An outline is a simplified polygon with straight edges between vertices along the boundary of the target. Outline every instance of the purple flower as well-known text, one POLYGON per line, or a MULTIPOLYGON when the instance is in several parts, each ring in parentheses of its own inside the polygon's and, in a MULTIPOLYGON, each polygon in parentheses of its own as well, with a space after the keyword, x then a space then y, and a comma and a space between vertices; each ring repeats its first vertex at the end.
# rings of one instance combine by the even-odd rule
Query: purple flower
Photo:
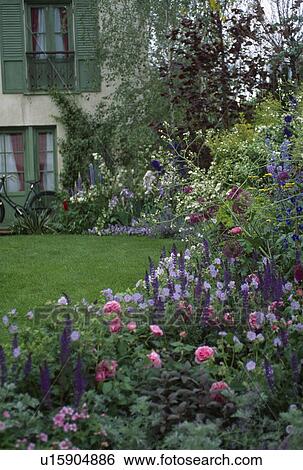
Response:
POLYGON ((133 301, 137 303, 141 302, 143 297, 140 293, 135 293, 132 297, 133 301))
POLYGON ((29 320, 32 320, 34 317, 34 313, 31 311, 29 311, 26 315, 29 320))
POLYGON ((300 308, 300 303, 297 301, 293 300, 291 303, 291 308, 294 310, 299 310, 300 308))
POLYGON ((20 347, 17 347, 13 349, 13 357, 16 359, 20 356, 21 352, 20 347))
POLYGON ((212 278, 216 278, 217 274, 218 274, 218 270, 216 268, 212 263, 209 267, 210 275, 211 273, 212 278))
POLYGON ((246 366, 246 370, 250 372, 251 371, 255 370, 256 366, 256 363, 255 362, 251 360, 252 361, 249 361, 247 362, 245 368, 246 366))
POLYGON ((80 333, 77 331, 73 331, 70 336, 71 341, 78 341, 80 338, 80 333))
POLYGON ((7 315, 6 315, 2 317, 2 321, 5 326, 8 326, 9 322, 9 319, 7 315))
POLYGON ((247 334, 247 339, 250 341, 255 341, 257 336, 255 332, 251 331, 250 330, 247 334))
POLYGON ((68 305, 69 303, 69 302, 66 296, 63 296, 59 298, 57 302, 60 305, 68 305))
POLYGON ((273 343, 275 347, 280 347, 282 346, 282 342, 280 338, 279 337, 275 337, 277 338, 274 338, 273 343))
POLYGON ((9 331, 12 335, 13 334, 17 333, 18 329, 18 326, 16 325, 12 325, 9 327, 9 331))
POLYGON ((132 296, 130 294, 126 294, 124 297, 124 301, 127 303, 131 302, 132 300, 132 296))

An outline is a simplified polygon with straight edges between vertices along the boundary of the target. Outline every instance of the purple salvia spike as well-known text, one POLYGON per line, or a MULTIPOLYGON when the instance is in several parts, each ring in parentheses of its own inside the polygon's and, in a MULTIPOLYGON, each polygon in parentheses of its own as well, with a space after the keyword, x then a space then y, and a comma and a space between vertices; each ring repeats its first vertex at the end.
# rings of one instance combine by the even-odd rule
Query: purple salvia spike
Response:
POLYGON ((160 260, 162 260, 166 258, 166 250, 165 246, 163 246, 160 257, 160 260))
POLYGON ((288 331, 286 330, 282 330, 280 334, 280 338, 283 346, 286 347, 288 346, 288 331))
POLYGON ((154 276, 155 271, 155 267, 152 259, 149 256, 149 272, 150 276, 154 276))
POLYGON ((187 281, 186 277, 185 268, 185 262, 183 253, 180 253, 179 262, 179 267, 181 290, 182 294, 184 294, 185 293, 187 281))
POLYGON ((30 353, 25 363, 23 373, 24 371, 24 379, 27 379, 32 369, 32 353, 30 353))
POLYGON ((70 353, 70 343, 71 341, 69 328, 65 327, 63 331, 62 335, 60 339, 60 357, 62 367, 65 364, 69 357, 70 353))
POLYGON ((173 297, 175 290, 175 288, 173 280, 169 279, 168 278, 167 287, 169 290, 169 294, 171 298, 173 297))
POLYGON ((40 368, 40 381, 41 389, 43 397, 42 401, 49 407, 51 406, 51 399, 50 395, 51 387, 51 383, 50 374, 47 362, 45 361, 44 365, 40 368))
POLYGON ((268 385, 271 390, 273 390, 274 386, 274 372, 272 367, 268 360, 266 359, 264 362, 264 369, 265 375, 268 385))
POLYGON ((202 293, 202 280, 200 274, 198 277, 197 283, 195 287, 195 293, 194 291, 195 300, 199 303, 201 299, 202 293))
POLYGON ((245 320, 249 319, 248 318, 249 304, 249 293, 248 289, 244 289, 242 292, 243 302, 243 308, 245 315, 245 320))
POLYGON ((210 262, 210 257, 209 244, 207 240, 205 239, 203 240, 204 252, 205 260, 208 265, 210 262))
POLYGON ((292 352, 291 359, 291 364, 293 379, 296 384, 300 383, 299 382, 300 368, 299 363, 298 356, 296 352, 292 352))
POLYGON ((231 279, 231 275, 228 269, 225 269, 224 272, 224 285, 226 290, 228 287, 228 285, 231 279))
POLYGON ((7 371, 6 360, 6 356, 4 350, 2 346, 0 346, 0 380, 1 386, 3 386, 7 378, 7 371))
POLYGON ((146 288, 148 295, 150 292, 150 284, 149 275, 147 271, 146 272, 145 277, 144 279, 146 288))
POLYGON ((18 348, 18 335, 16 334, 14 334, 12 340, 12 350, 14 353, 14 350, 18 348))
POLYGON ((262 280, 262 288, 263 298, 266 303, 268 301, 270 297, 271 283, 272 278, 271 274, 271 270, 269 262, 267 260, 266 264, 262 280))
POLYGON ((74 385, 75 403, 76 407, 78 407, 82 396, 84 394, 86 386, 85 380, 83 374, 83 368, 81 358, 79 354, 78 356, 76 366, 74 374, 74 385))

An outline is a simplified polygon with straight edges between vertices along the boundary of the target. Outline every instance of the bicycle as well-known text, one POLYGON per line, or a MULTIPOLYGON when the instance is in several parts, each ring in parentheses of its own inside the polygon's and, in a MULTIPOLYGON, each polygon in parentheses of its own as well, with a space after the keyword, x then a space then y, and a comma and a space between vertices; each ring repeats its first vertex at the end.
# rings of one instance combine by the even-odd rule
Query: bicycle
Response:
POLYGON ((15 217, 22 217, 29 213, 33 211, 40 213, 44 212, 50 215, 52 213, 54 206, 58 201, 57 193, 53 191, 40 191, 40 181, 27 181, 30 185, 30 190, 27 196, 23 206, 15 203, 9 195, 8 195, 5 182, 9 178, 13 176, 2 175, 0 178, 0 223, 2 223, 5 217, 5 210, 4 201, 15 210, 15 217))

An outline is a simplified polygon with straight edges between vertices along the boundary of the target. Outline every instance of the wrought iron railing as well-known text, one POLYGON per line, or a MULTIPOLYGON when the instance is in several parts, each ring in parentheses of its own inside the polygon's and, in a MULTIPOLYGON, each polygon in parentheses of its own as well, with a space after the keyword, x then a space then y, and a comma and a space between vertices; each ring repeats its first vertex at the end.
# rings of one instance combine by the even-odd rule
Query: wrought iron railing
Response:
POLYGON ((75 61, 74 52, 69 51, 67 52, 60 52, 36 52, 27 53, 28 85, 30 91, 46 91, 52 88, 63 90, 64 89, 71 89, 75 88, 75 61))

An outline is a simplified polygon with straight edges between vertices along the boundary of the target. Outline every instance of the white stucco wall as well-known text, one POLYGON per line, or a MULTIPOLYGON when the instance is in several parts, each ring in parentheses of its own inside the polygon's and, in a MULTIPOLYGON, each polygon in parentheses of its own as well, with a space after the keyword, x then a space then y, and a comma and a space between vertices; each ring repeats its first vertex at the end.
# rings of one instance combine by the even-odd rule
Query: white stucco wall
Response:
MULTIPOLYGON (((57 108, 48 95, 39 94, 3 94, 2 87, 1 69, 0 72, 0 127, 8 127, 47 126, 56 126, 58 140, 64 136, 64 128, 56 121, 55 116, 59 114, 57 108)), ((99 102, 102 96, 107 96, 112 90, 103 86, 100 93, 85 93, 82 95, 75 95, 77 100, 85 110, 92 111, 99 102)), ((58 168, 60 172, 62 165, 59 149, 58 150, 58 168)))

